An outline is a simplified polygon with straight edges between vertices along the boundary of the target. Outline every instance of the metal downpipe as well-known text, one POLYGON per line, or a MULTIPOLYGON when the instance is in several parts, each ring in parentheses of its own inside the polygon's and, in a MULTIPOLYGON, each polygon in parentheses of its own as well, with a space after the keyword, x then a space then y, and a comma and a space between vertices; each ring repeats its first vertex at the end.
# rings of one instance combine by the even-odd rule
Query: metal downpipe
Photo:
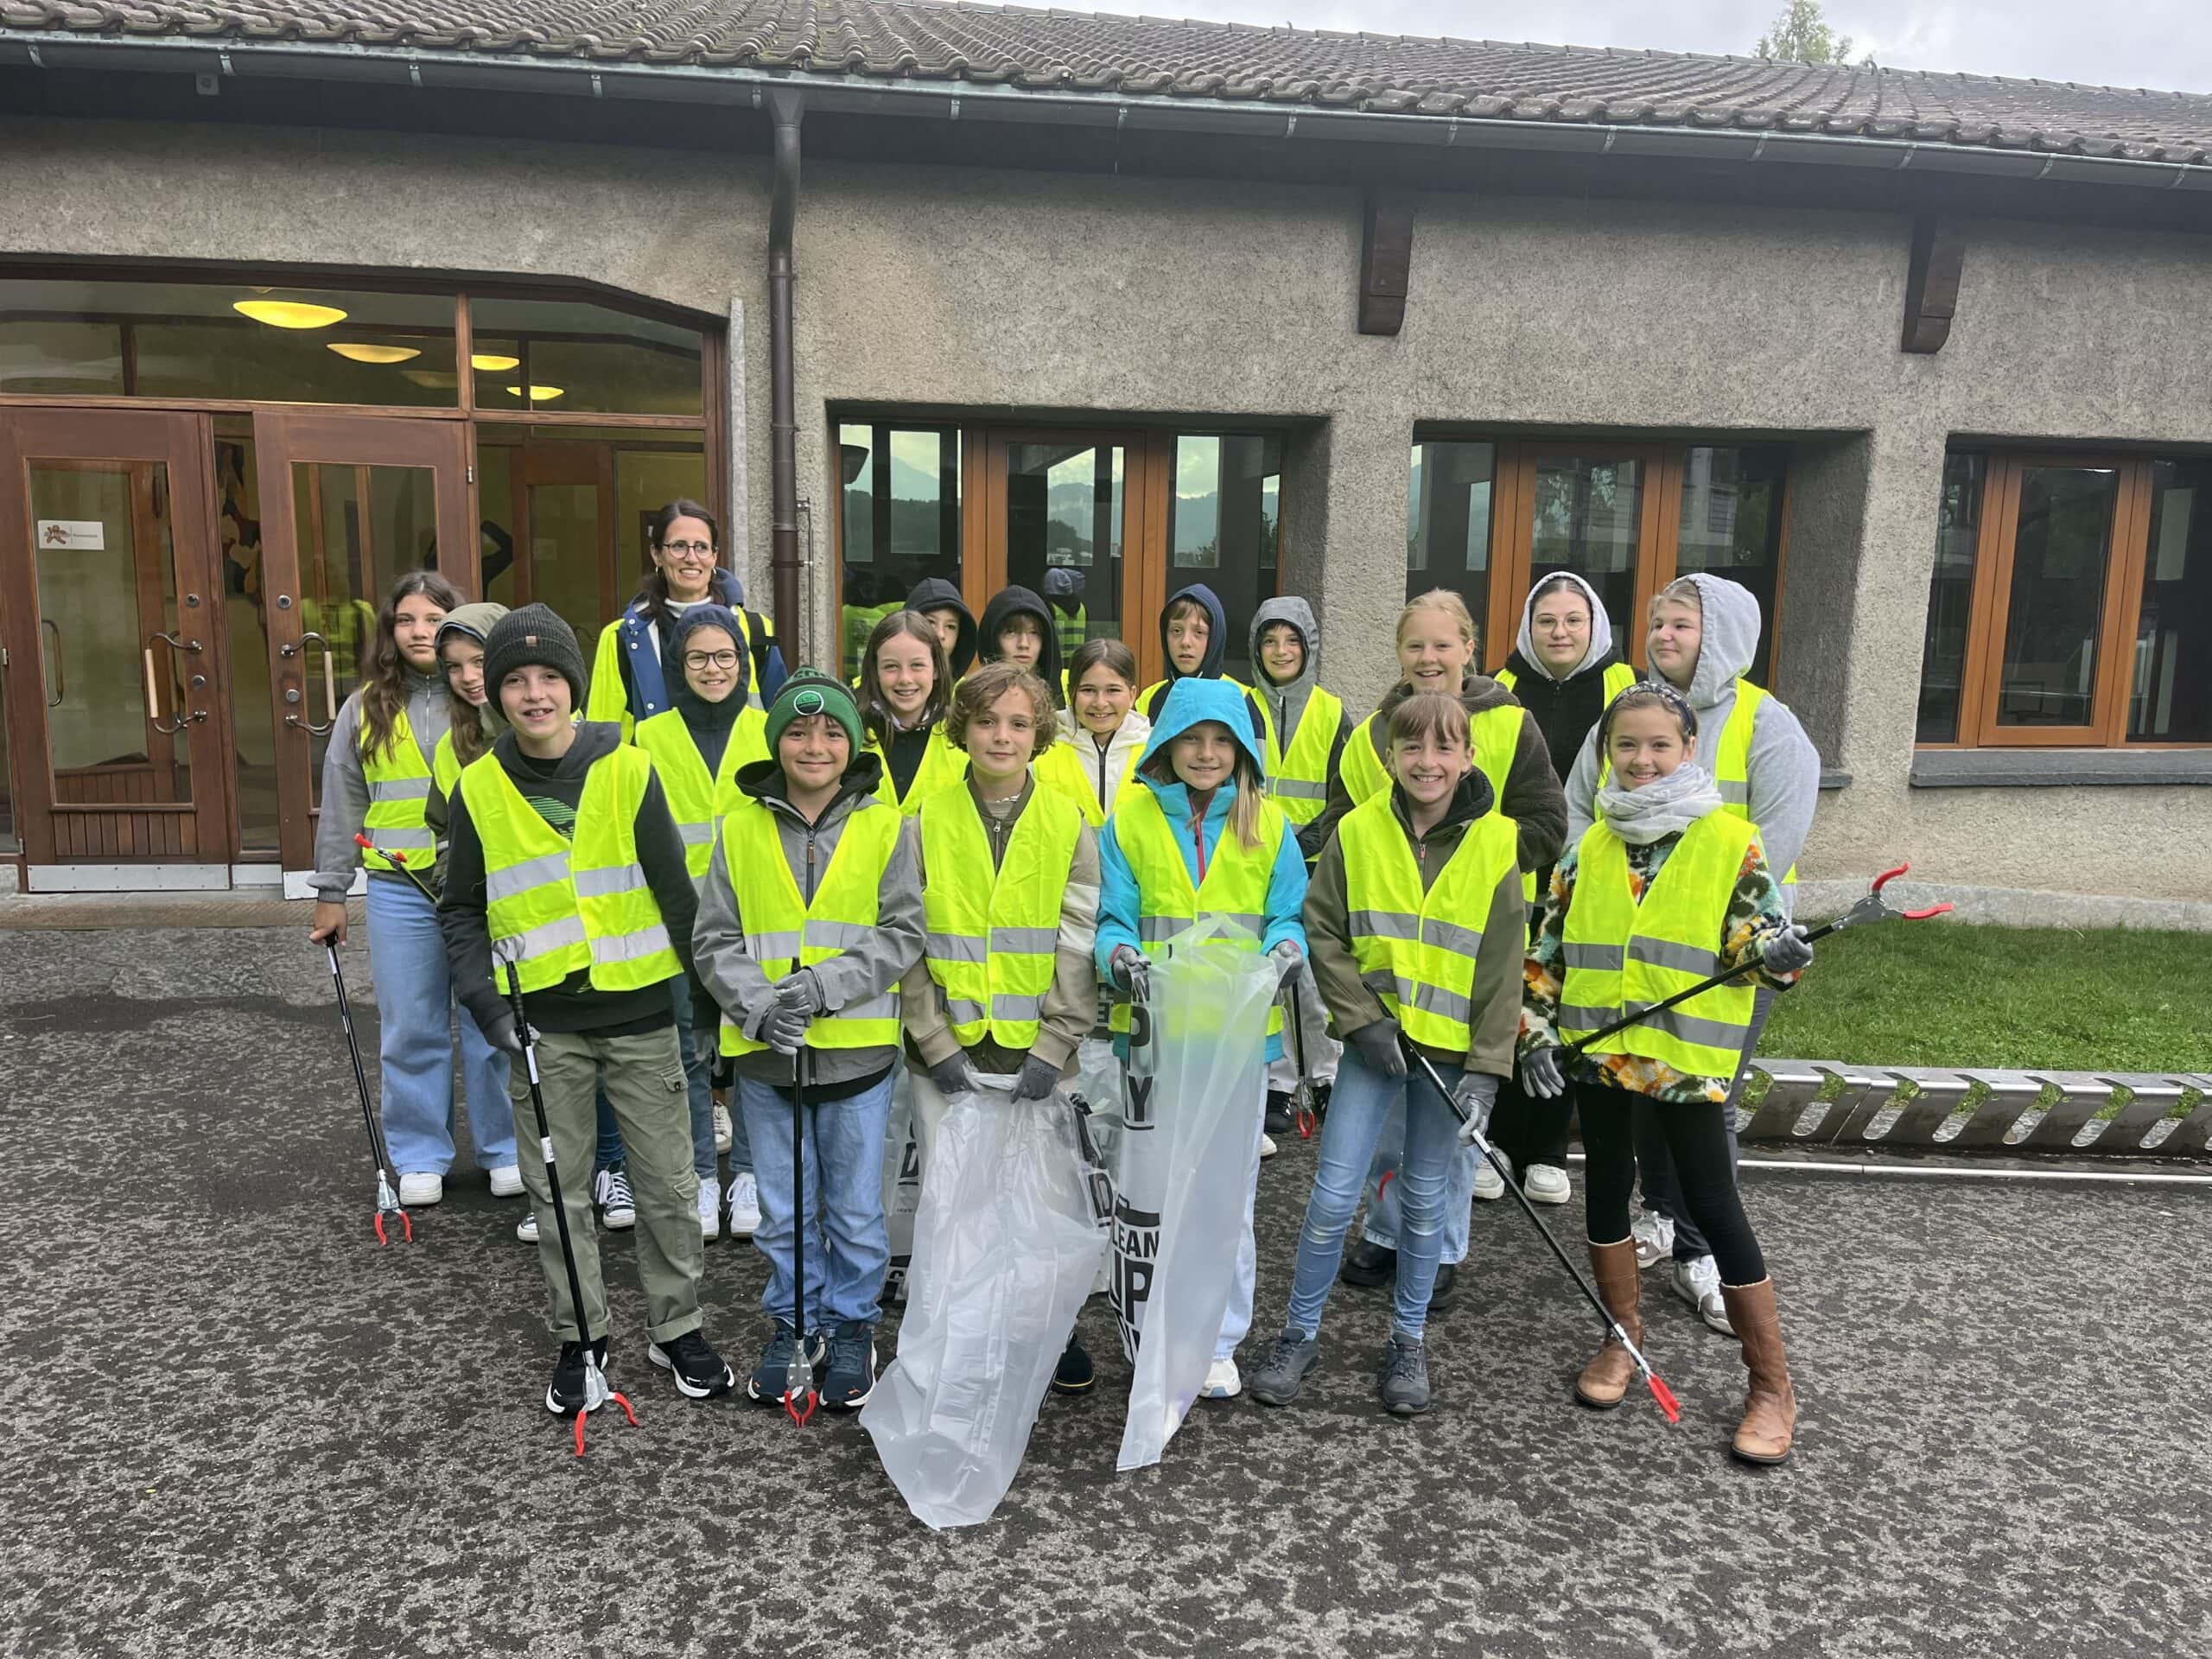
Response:
POLYGON ((773 129, 773 177, 768 246, 769 325, 771 364, 772 601, 776 628, 795 666, 806 659, 797 515, 792 237, 799 186, 804 95, 794 90, 779 87, 767 93, 773 129))

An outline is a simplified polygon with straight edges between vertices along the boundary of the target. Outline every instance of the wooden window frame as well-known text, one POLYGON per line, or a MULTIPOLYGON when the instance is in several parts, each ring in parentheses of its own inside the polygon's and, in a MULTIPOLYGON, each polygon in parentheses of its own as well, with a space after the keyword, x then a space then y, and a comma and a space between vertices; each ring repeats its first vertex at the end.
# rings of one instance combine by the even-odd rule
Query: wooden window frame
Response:
POLYGON ((1974 575, 1968 601, 1968 634, 1962 667, 1956 741, 1916 743, 1926 749, 2034 749, 2038 748, 2202 749, 2204 744, 2130 740, 2126 735, 2133 654, 2131 649, 2140 613, 2151 514, 2152 455, 2024 449, 1988 449, 1974 575), (2113 469, 2117 476, 2113 509, 2107 541, 2105 586, 2089 723, 2063 727, 2022 727, 2000 724, 1999 716, 2023 475, 2037 467, 2113 469))

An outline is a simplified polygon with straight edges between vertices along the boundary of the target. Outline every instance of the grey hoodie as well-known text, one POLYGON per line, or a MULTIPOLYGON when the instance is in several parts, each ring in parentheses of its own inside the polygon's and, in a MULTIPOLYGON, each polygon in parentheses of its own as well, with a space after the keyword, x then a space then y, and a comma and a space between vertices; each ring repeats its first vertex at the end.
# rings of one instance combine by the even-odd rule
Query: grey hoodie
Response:
MULTIPOLYGON (((363 830, 370 798, 361 759, 361 692, 356 690, 343 704, 328 737, 323 768, 313 885, 322 902, 342 902, 353 880, 360 855, 353 838, 363 830)), ((418 675, 408 673, 405 713, 426 769, 449 726, 449 699, 442 675, 418 675)), ((396 872, 372 872, 372 878, 405 883, 407 877, 396 872)))
MULTIPOLYGON (((1266 601, 1257 607, 1249 629, 1248 648, 1253 668, 1253 688, 1272 717, 1281 752, 1289 750, 1317 683, 1320 641, 1318 620, 1308 601, 1300 596, 1286 596, 1266 601), (1305 647, 1305 660, 1300 673, 1291 681, 1278 684, 1271 680, 1261 663, 1261 638, 1267 626, 1286 622, 1298 629, 1305 647)), ((1340 709, 1324 778, 1324 785, 1335 785, 1344 744, 1354 727, 1347 711, 1340 709)), ((1311 821, 1299 831, 1301 849, 1309 861, 1318 857, 1327 835, 1311 821)))
MULTIPOLYGON (((1820 758, 1796 715, 1771 695, 1758 708, 1748 759, 1749 814, 1758 829, 1765 861, 1777 878, 1796 862, 1809 830, 1819 796, 1820 758)), ((1722 733, 1736 704, 1736 683, 1755 657, 1761 620, 1758 598, 1740 585, 1702 573, 1688 576, 1699 590, 1702 616, 1702 643, 1688 696, 1700 720, 1696 760, 1709 770, 1714 766, 1722 733)), ((1593 821, 1600 761, 1594 727, 1575 761, 1567 788, 1569 845, 1576 845, 1593 821)), ((1783 888, 1784 906, 1794 906, 1795 886, 1783 888)))

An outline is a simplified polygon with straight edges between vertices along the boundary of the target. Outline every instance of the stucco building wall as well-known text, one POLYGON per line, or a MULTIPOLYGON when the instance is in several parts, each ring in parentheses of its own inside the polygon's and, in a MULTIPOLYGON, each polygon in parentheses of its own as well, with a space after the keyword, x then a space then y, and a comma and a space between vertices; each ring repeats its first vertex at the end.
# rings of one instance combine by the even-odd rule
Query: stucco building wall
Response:
MULTIPOLYGON (((1949 436, 2212 444, 2212 256, 2197 239, 1997 222, 1971 224, 1956 326, 1934 358, 1898 351, 1908 226, 1889 216, 1609 201, 1431 195, 1420 200, 1405 328, 1392 339, 1356 334, 1359 201, 1343 188, 810 162, 796 235, 800 493, 817 504, 816 639, 829 638, 832 404, 869 404, 986 416, 1084 412, 1287 422, 1289 571, 1321 601, 1326 677, 1358 706, 1387 687, 1390 624, 1403 594, 1408 450, 1414 423, 1758 435, 1796 441, 1777 690, 1802 707, 1827 763, 1853 779, 1826 798, 1803 864, 1808 876, 1848 876, 1907 855, 1931 880, 2212 899, 2212 791, 2177 788, 1911 790, 1907 784, 1942 457, 1949 436)), ((10 187, 0 197, 0 251, 54 255, 302 263, 583 278, 747 322, 732 343, 745 392, 737 420, 749 586, 765 603, 769 524, 765 160, 546 144, 95 123, 0 123, 10 187)))

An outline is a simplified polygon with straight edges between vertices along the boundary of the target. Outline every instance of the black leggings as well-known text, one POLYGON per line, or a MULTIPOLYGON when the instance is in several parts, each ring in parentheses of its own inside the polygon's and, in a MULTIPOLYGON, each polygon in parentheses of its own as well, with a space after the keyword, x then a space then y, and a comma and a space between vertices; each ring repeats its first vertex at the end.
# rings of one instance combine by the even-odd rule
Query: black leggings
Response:
MULTIPOLYGON (((1710 1247, 1724 1285, 1752 1285, 1767 1277, 1763 1255, 1745 1215, 1731 1172, 1729 1111, 1719 1103, 1654 1103, 1652 1116, 1661 1126, 1674 1160, 1685 1206, 1710 1247)), ((1577 1087, 1576 1099, 1587 1164, 1586 1179, 1588 1237, 1595 1243, 1612 1243, 1630 1236, 1630 1204, 1637 1176, 1631 1116, 1639 1096, 1618 1089, 1585 1083, 1577 1087)))

